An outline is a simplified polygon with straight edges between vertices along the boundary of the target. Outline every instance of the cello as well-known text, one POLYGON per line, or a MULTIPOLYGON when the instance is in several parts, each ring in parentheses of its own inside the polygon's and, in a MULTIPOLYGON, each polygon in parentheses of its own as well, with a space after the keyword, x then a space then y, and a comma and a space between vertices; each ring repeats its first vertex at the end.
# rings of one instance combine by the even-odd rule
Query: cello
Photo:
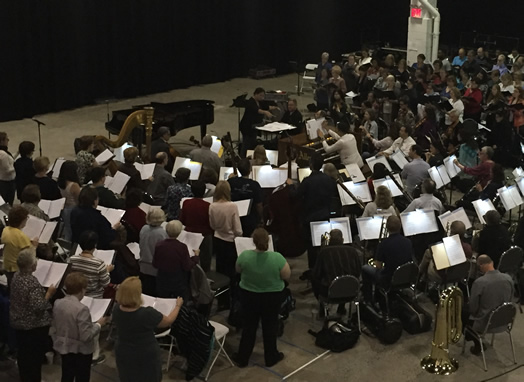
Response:
MULTIPOLYGON (((298 199, 291 196, 293 186, 286 183, 274 189, 269 198, 268 208, 269 210, 269 218, 267 226, 268 231, 276 236, 275 245, 275 250, 280 253, 285 257, 296 257, 301 255, 305 252, 306 248, 301 229, 301 223, 299 219, 300 213, 300 203, 298 199)), ((286 152, 288 159, 288 179, 292 178, 292 163, 293 155, 291 143, 289 143, 286 152)))

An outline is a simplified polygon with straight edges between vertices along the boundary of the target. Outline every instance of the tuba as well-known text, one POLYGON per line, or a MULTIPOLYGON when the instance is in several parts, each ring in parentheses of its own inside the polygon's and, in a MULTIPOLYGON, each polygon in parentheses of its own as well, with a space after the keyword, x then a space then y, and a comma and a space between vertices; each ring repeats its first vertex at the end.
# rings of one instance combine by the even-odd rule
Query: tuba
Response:
POLYGON ((442 292, 437 308, 434 333, 431 354, 422 359, 420 363, 422 368, 430 373, 440 375, 448 375, 453 373, 459 368, 458 361, 449 357, 449 343, 457 343, 462 335, 462 325, 461 314, 463 298, 461 290, 457 287, 451 286, 442 292))

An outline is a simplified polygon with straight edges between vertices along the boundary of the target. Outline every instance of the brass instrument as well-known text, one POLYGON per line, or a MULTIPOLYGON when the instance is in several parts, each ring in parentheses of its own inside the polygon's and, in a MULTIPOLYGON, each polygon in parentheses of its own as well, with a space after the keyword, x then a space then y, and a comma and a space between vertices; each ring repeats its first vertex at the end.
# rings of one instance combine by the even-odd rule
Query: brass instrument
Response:
POLYGON ((365 208, 365 206, 361 199, 355 196, 343 183, 342 179, 339 176, 336 181, 340 186, 356 203, 363 211, 365 208))
POLYGON ((325 232, 325 233, 321 235, 321 246, 328 246, 329 244, 330 238, 330 234, 329 232, 325 232))
POLYGON ((383 216, 382 219, 381 226, 379 234, 379 243, 388 235, 387 224, 387 220, 385 216, 383 216))
POLYGON ((426 122, 427 118, 424 118, 420 120, 415 126, 413 130, 415 130, 420 127, 426 122))
POLYGON ((441 375, 448 375, 454 373, 459 367, 458 362, 454 359, 449 357, 449 343, 457 343, 461 337, 462 333, 462 325, 461 314, 463 299, 463 295, 461 291, 458 287, 452 286, 442 292, 437 309, 431 354, 427 356, 420 361, 421 367, 429 373, 441 375))

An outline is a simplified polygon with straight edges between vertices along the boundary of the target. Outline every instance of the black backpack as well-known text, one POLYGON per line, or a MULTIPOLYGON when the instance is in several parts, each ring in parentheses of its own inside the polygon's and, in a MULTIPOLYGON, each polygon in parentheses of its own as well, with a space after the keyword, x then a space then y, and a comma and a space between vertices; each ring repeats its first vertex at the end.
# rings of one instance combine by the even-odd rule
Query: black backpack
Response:
POLYGON ((324 323, 324 327, 317 333, 310 331, 308 332, 316 337, 315 345, 334 352, 342 352, 353 347, 358 341, 360 334, 359 330, 351 324, 344 323, 340 321, 326 321, 324 323))

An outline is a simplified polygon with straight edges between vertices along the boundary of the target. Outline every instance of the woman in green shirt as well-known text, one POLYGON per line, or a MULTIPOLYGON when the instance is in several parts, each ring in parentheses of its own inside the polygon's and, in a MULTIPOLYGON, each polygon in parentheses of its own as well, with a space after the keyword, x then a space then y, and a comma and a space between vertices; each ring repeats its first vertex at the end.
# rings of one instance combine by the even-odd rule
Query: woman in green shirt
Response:
POLYGON ((286 260, 280 253, 268 251, 269 239, 268 232, 262 228, 257 228, 252 236, 256 249, 243 251, 239 256, 236 263, 236 271, 241 274, 240 286, 241 290, 241 300, 243 315, 243 330, 238 352, 231 357, 239 367, 246 367, 252 353, 256 338, 256 333, 259 321, 262 320, 265 364, 269 367, 273 366, 284 358, 284 353, 278 352, 276 344, 278 325, 278 315, 282 299, 282 291, 284 287, 284 280, 288 280, 291 273, 289 265, 286 260))

